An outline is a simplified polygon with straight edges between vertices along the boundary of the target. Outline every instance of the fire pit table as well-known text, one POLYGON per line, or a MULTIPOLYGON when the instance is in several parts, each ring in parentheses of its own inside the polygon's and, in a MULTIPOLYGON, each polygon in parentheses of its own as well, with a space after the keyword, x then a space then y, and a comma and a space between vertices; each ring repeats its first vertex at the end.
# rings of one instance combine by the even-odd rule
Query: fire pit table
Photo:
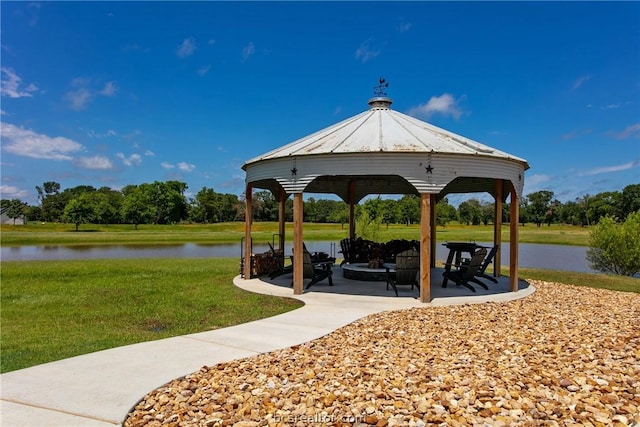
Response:
POLYGON ((388 267, 392 272, 396 264, 385 263, 381 268, 369 268, 367 263, 353 263, 342 265, 343 277, 349 279, 363 281, 387 281, 387 269, 388 267))

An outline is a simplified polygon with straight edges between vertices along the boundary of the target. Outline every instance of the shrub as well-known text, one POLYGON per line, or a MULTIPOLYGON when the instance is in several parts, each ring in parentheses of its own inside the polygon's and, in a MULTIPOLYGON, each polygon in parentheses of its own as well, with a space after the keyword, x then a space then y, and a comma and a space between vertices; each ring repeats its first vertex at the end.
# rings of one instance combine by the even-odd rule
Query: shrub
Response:
POLYGON ((617 223, 612 217, 608 216, 601 219, 591 232, 590 237, 590 247, 587 251, 587 258, 593 269, 603 272, 629 276, 640 274, 640 227, 640 210, 629 215, 622 225, 617 223))

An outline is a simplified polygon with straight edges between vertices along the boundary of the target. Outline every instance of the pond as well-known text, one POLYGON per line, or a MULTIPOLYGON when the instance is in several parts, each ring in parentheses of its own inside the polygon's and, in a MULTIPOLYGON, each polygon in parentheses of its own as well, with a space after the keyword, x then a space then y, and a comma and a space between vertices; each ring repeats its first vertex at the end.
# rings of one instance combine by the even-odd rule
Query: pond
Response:
MULTIPOLYGON (((202 258, 241 257, 241 243, 229 244, 196 244, 188 243, 172 245, 91 245, 75 246, 53 245, 4 247, 0 248, 0 259, 4 261, 21 260, 56 260, 117 258, 202 258)), ((586 258, 587 247, 574 246, 532 244, 520 243, 519 248, 519 267, 526 267, 581 272, 596 272, 590 268, 586 258)), ((306 242, 309 251, 323 251, 339 257, 339 242, 320 241, 322 242, 306 242)), ((439 243, 436 247, 436 260, 443 261, 447 258, 448 249, 439 243)), ((509 245, 506 241, 503 245, 502 264, 508 266, 509 258, 509 245)), ((253 249, 254 253, 260 253, 268 250, 268 246, 255 244, 253 249)), ((287 245, 285 253, 291 254, 291 245, 287 245)), ((477 242, 490 247, 489 242, 477 242)))

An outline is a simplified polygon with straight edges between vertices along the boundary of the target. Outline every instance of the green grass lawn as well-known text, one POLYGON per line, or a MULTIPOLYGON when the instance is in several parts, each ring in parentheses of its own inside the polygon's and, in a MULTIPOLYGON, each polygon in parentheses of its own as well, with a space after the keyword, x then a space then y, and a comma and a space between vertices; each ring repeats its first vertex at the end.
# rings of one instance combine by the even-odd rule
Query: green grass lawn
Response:
POLYGON ((119 260, 108 260, 3 262, 1 273, 2 286, 0 320, 0 346, 2 353, 0 371, 4 372, 118 346, 225 327, 275 315, 300 307, 302 303, 297 300, 260 295, 244 291, 234 286, 231 281, 238 272, 238 259, 147 259, 119 260))
MULTIPOLYGON (((275 315, 302 306, 298 300, 254 294, 238 289, 231 282, 238 273, 238 258, 221 259, 119 259, 64 261, 6 261, 1 263, 0 279, 2 284, 0 319, 1 373, 47 362, 123 345, 220 328, 275 315)), ((99 226, 83 225, 80 232, 73 232, 74 225, 41 224, 15 227, 4 225, 0 227, 2 245, 41 244, 204 243, 239 242, 244 233, 244 223, 207 225, 142 226, 137 231, 131 226, 99 226)), ((520 277, 630 292, 640 292, 640 280, 628 277, 520 268, 520 277)), ((587 245, 589 229, 565 226, 537 227, 529 225, 520 228, 520 242, 587 245)), ((492 241, 492 226, 455 226, 438 229, 438 241, 492 241)), ((329 224, 305 224, 305 240, 339 240, 347 235, 346 227, 329 224)), ((419 228, 396 225, 380 229, 380 241, 402 238, 419 239, 419 228)), ((277 229, 276 223, 255 223, 253 237, 255 242, 268 242, 277 229)), ((508 225, 503 239, 508 242, 508 225)), ((288 223, 288 237, 293 234, 288 223)))
MULTIPOLYGON (((128 244, 223 243, 238 243, 244 236, 244 223, 240 222, 229 223, 180 225, 141 225, 136 231, 132 225, 104 225, 82 224, 78 233, 72 224, 31 224, 24 226, 0 225, 0 235, 3 246, 57 244, 71 245, 78 244, 128 244)), ((555 225, 538 227, 532 224, 519 227, 519 242, 568 245, 588 245, 590 228, 564 225, 555 225)), ((436 235, 437 241, 493 241, 493 226, 468 226, 457 224, 452 224, 445 227, 437 227, 436 235)), ((337 224, 321 224, 305 223, 303 233, 305 241, 338 241, 348 236, 348 226, 337 224)), ((387 241, 393 239, 420 239, 420 225, 409 226, 394 224, 388 226, 382 225, 378 232, 378 241, 387 241)), ((274 222, 255 222, 252 226, 252 237, 255 243, 263 243, 271 242, 274 234, 278 232, 278 224, 274 222)), ((509 224, 504 224, 502 232, 503 242, 509 242, 509 224)), ((293 237, 293 224, 286 223, 286 237, 290 242, 293 237)))
MULTIPOLYGON (((0 372, 6 372, 47 362, 123 345, 220 328, 271 316, 300 307, 301 303, 297 300, 254 294, 237 288, 231 283, 238 270, 238 259, 139 259, 129 260, 111 259, 106 260, 58 261, 15 261, 2 263, 1 278, 2 284, 0 320, 0 346, 2 353, 0 372)), ((628 277, 529 269, 522 268, 521 277, 631 292, 640 292, 640 280, 628 277)))

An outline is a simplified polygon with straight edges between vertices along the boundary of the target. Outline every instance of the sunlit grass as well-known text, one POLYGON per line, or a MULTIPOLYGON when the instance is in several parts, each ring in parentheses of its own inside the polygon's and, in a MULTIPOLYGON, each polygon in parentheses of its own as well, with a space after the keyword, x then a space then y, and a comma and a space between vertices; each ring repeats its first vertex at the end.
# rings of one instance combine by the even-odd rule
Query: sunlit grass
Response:
POLYGON ((5 372, 59 359, 128 344, 215 329, 275 315, 301 306, 300 301, 255 294, 241 290, 232 284, 233 277, 238 274, 238 259, 152 259, 114 260, 55 261, 19 261, 2 263, 1 280, 2 280, 0 345, 2 349, 1 371, 5 372))
POLYGON ((597 274, 549 270, 526 268, 519 268, 519 277, 527 279, 533 279, 582 286, 605 289, 616 291, 640 293, 640 279, 626 276, 603 274, 597 274))
MULTIPOLYGON (((80 231, 76 233, 74 224, 31 224, 23 226, 0 225, 0 236, 2 245, 33 245, 60 244, 69 245, 94 244, 165 244, 188 243, 239 243, 244 236, 244 223, 240 222, 231 223, 162 225, 140 225, 136 231, 133 225, 102 225, 84 224, 80 226, 80 231)), ((532 224, 518 227, 520 243, 558 244, 565 245, 588 245, 590 228, 564 225, 555 225, 538 227, 532 224)), ((493 241, 493 226, 468 226, 456 224, 451 224, 445 227, 437 227, 436 235, 437 241, 493 241)), ((338 241, 348 236, 348 226, 337 224, 325 224, 305 223, 303 233, 305 241, 338 241)), ((378 232, 378 240, 383 241, 394 239, 420 239, 420 226, 416 224, 408 226, 397 224, 382 225, 378 232)), ((278 231, 278 224, 274 222, 254 222, 252 226, 252 238, 255 244, 271 242, 278 231)), ((293 236, 293 224, 286 223, 286 239, 291 242, 293 236)), ((502 232, 502 241, 509 241, 509 224, 504 224, 502 232)))

